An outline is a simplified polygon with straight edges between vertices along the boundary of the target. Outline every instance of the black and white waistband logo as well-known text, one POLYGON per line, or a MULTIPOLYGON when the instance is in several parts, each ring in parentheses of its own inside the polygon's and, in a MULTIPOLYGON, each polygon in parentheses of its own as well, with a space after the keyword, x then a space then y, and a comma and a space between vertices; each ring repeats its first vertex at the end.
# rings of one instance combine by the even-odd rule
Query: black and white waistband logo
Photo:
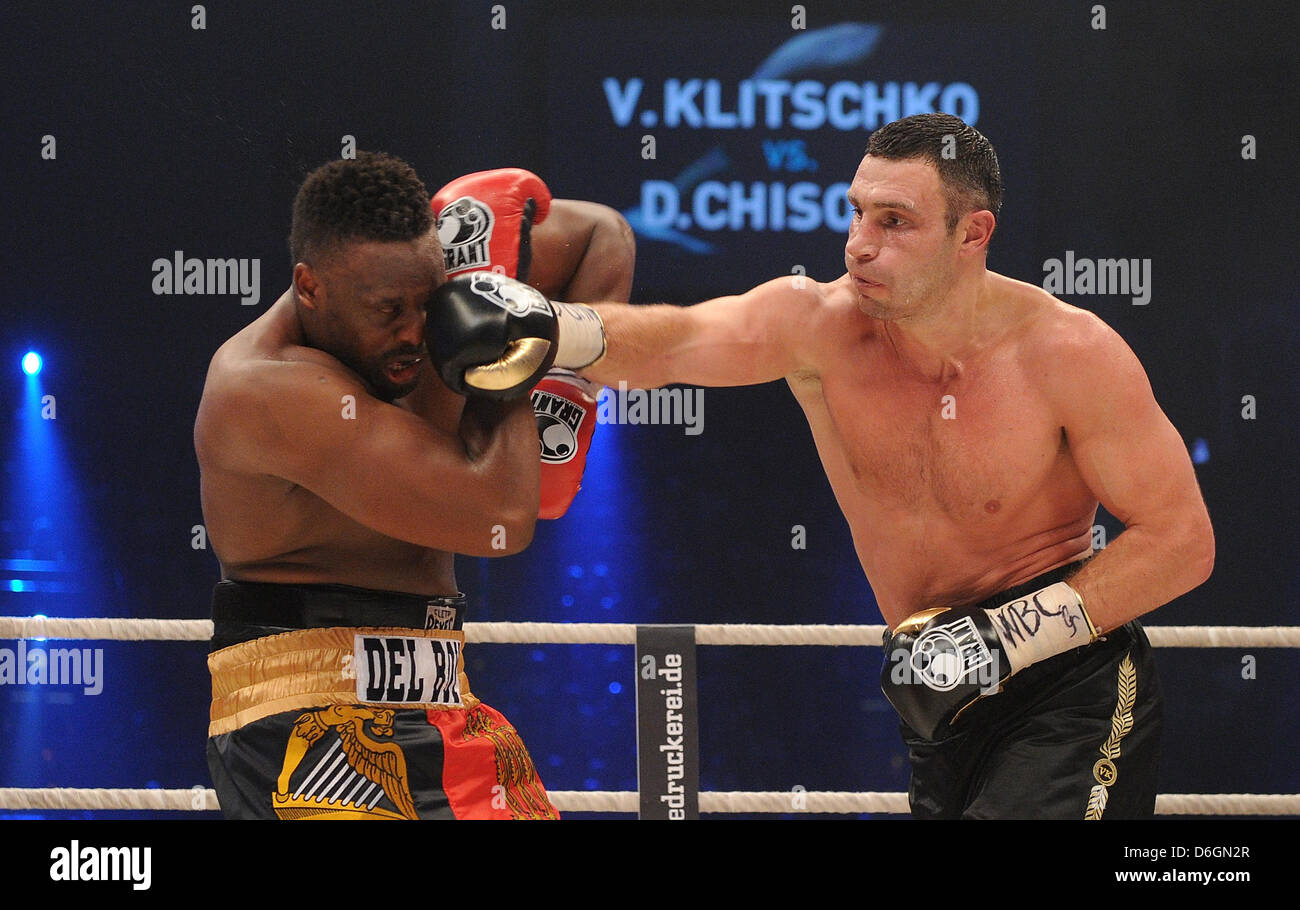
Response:
POLYGON ((437 233, 444 252, 446 273, 449 277, 456 272, 489 267, 491 262, 489 248, 495 218, 490 207, 473 197, 465 196, 453 201, 444 207, 437 217, 437 233))
POLYGON ((950 691, 965 679, 972 679, 974 672, 991 663, 993 658, 970 616, 925 630, 912 644, 911 665, 925 685, 938 691, 950 691))
POLYGON ((354 666, 356 670, 356 691, 358 700, 363 703, 394 704, 434 704, 460 706, 462 701, 459 685, 459 674, 461 641, 438 638, 372 636, 357 634, 354 641, 354 666))
POLYGON ((535 414, 539 436, 541 461, 551 464, 563 464, 571 461, 577 451, 577 436, 578 430, 587 414, 587 409, 565 398, 536 388, 532 394, 532 403, 535 414))
POLYGON ((442 605, 432 601, 427 604, 426 616, 424 628, 428 630, 455 630, 456 611, 454 607, 442 605))

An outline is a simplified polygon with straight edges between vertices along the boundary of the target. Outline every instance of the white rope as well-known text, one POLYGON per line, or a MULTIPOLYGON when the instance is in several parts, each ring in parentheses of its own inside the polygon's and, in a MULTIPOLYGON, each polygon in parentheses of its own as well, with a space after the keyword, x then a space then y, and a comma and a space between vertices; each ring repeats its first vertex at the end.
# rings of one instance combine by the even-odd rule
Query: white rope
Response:
POLYGON ((702 791, 699 795, 701 813, 815 813, 856 814, 861 813, 908 814, 910 810, 907 793, 809 791, 741 792, 712 792, 702 791))
POLYGON ((1143 626, 1153 646, 1158 647, 1206 647, 1210 648, 1245 647, 1300 647, 1300 627, 1276 626, 1253 627, 1249 626, 1143 626))
POLYGON ((9 617, 0 617, 0 639, 33 639, 37 638, 154 641, 206 641, 211 639, 213 632, 212 620, 141 619, 119 618, 71 618, 9 617))
POLYGON ((1158 794, 1156 800, 1155 813, 1162 815, 1290 815, 1300 814, 1300 794, 1158 794))
MULTIPOLYGON (((215 791, 199 787, 188 789, 142 789, 0 788, 0 809, 77 811, 102 810, 202 811, 219 809, 215 791)), ((907 793, 871 792, 798 791, 742 792, 704 791, 699 794, 700 812, 707 814, 750 813, 803 814, 908 814, 907 793)), ((1256 815, 1279 816, 1300 814, 1300 794, 1158 794, 1155 809, 1156 815, 1256 815)), ((549 791, 548 795, 560 812, 637 813, 640 805, 636 791, 549 791)))
MULTIPOLYGON (((880 646, 885 625, 813 625, 701 624, 694 626, 697 645, 747 646, 782 645, 788 646, 813 645, 880 646)), ((466 641, 479 643, 635 644, 637 625, 615 623, 481 622, 465 624, 466 641)))
MULTIPOLYGON (((210 620, 0 617, 0 639, 88 639, 145 641, 208 641, 214 628, 210 620)), ((694 626, 697 644, 741 646, 880 646, 884 625, 814 625, 704 624, 694 626)), ((478 643, 551 644, 635 644, 637 625, 624 623, 482 622, 464 624, 467 641, 478 643)), ((1146 626, 1146 631, 1154 647, 1300 647, 1300 626, 1146 626)))
POLYGON ((21 810, 133 810, 198 811, 219 809, 216 793, 213 789, 196 786, 190 789, 109 789, 53 788, 0 788, 0 809, 21 810))

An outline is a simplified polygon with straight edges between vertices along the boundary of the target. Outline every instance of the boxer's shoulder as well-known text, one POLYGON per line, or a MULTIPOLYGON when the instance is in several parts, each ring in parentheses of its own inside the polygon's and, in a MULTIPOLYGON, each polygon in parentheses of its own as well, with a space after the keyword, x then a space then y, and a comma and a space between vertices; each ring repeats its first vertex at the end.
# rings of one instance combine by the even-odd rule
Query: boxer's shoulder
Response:
POLYGON ((773 279, 754 289, 750 294, 760 294, 781 326, 780 334, 797 352, 801 365, 787 377, 793 382, 819 384, 821 375, 843 361, 847 351, 869 343, 880 332, 878 323, 862 313, 858 306, 856 293, 846 275, 828 282, 819 282, 797 273, 773 279))
POLYGON ((1046 366, 1054 363, 1058 368, 1064 359, 1073 360, 1114 355, 1118 346, 1127 349, 1122 340, 1100 317, 1090 311, 1073 306, 1055 297, 1039 287, 990 272, 989 279, 995 304, 1007 323, 1006 341, 1015 346, 1023 358, 1046 366))
POLYGON ((827 341, 855 344, 868 341, 882 333, 882 321, 866 315, 860 307, 859 295, 848 273, 830 282, 808 282, 809 289, 804 296, 804 301, 810 312, 810 317, 819 330, 823 330, 827 341))
POLYGON ((790 274, 771 279, 753 288, 746 296, 753 297, 779 308, 778 313, 786 317, 796 317, 821 321, 843 319, 852 315, 857 309, 854 296, 845 276, 829 282, 820 282, 801 274, 790 274))
MULTIPOLYGON (((203 404, 209 407, 220 406, 232 409, 231 417, 239 418, 243 407, 259 403, 288 403, 288 399, 327 393, 364 391, 364 387, 350 371, 334 357, 321 351, 299 345, 286 345, 261 351, 238 347, 223 347, 213 356, 203 394, 203 404)), ((257 415, 242 412, 250 418, 257 415)))
POLYGON ((1071 406, 1082 396, 1105 396, 1105 390, 1118 385, 1146 385, 1145 372, 1135 354, 1119 334, 1095 313, 1066 303, 1032 285, 1014 282, 1021 287, 1010 292, 1024 308, 1024 315, 1013 337, 1025 375, 1036 379, 1042 392, 1063 406, 1071 406))
MULTIPOLYGON (((343 396, 354 395, 356 404, 368 395, 359 379, 332 355, 303 345, 277 327, 268 312, 223 344, 211 358, 195 423, 194 439, 200 460, 215 466, 231 461, 222 454, 237 453, 241 462, 248 456, 250 442, 262 449, 272 441, 268 435, 309 429, 303 423, 314 413, 334 413, 347 404, 343 396)), ((314 431, 319 433, 323 427, 317 420, 314 431)))
POLYGON ((334 356, 302 343, 301 331, 293 314, 291 302, 283 298, 270 309, 220 346, 211 359, 203 397, 234 392, 258 395, 271 390, 282 391, 286 384, 320 382, 323 377, 356 384, 354 375, 334 356))
POLYGON ((1132 351, 1117 332, 1095 313, 1065 303, 1052 298, 1035 313, 1035 318, 1028 323, 1025 340, 1031 342, 1025 346, 1027 351, 1046 362, 1055 363, 1067 362, 1095 366, 1116 365, 1133 357, 1132 351))

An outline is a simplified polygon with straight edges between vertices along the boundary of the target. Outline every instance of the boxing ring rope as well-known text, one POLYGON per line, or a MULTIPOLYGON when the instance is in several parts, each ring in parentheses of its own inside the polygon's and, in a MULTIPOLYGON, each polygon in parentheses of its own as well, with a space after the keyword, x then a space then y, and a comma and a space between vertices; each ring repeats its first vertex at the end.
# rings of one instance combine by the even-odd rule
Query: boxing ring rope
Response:
MULTIPOLYGON (((215 811, 220 808, 214 790, 199 787, 192 789, 144 789, 0 788, 0 808, 26 810, 92 810, 215 811)), ((723 791, 700 791, 699 798, 700 813, 857 814, 906 814, 910 811, 906 793, 810 791, 727 792, 723 791)), ((1159 794, 1155 806, 1156 815, 1253 815, 1276 816, 1300 814, 1300 795, 1276 794, 1159 794)), ((546 791, 554 805, 563 812, 636 813, 640 805, 636 791, 546 791)))
MULTIPOLYGON (((0 810, 94 810, 199 811, 219 809, 215 791, 197 786, 189 789, 0 788, 0 810)), ((211 620, 86 618, 0 617, 0 639, 83 639, 137 641, 208 641, 213 633, 211 620)), ((861 813, 908 814, 907 793, 811 791, 796 790, 767 792, 700 791, 700 813, 856 814, 861 813)), ((768 646, 880 646, 884 625, 801 625, 707 624, 694 626, 697 645, 768 646)), ((466 642, 512 644, 636 644, 636 624, 596 623, 483 622, 465 624, 466 642)), ((1146 626, 1145 631, 1154 647, 1300 647, 1300 627, 1198 626, 1146 626)), ((1155 809, 1157 815, 1300 815, 1300 794, 1158 794, 1155 809)), ((638 812, 639 804, 636 791, 547 791, 554 805, 563 812, 638 812)))
MULTIPOLYGON (((211 620, 86 618, 0 617, 0 640, 29 638, 147 641, 208 641, 213 635, 211 620)), ((880 646, 886 626, 871 625, 695 624, 695 644, 740 646, 880 646)), ((478 622, 463 625, 467 643, 518 644, 635 644, 637 624, 609 623, 478 622)), ((1153 647, 1300 647, 1300 626, 1143 626, 1153 647)))

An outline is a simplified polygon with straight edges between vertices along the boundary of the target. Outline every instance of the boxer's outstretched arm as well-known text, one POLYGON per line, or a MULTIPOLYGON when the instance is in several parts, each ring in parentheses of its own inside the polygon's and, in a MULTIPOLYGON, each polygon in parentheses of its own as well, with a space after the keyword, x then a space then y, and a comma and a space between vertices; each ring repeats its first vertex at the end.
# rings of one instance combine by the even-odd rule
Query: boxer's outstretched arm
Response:
POLYGON ((805 279, 798 288, 789 276, 770 281, 740 295, 718 298, 692 306, 596 304, 606 330, 607 352, 597 363, 581 371, 587 377, 610 386, 625 381, 629 387, 649 388, 674 383, 708 386, 740 386, 776 380, 811 366, 809 353, 815 334, 820 302, 819 284, 805 279))
POLYGON ((355 376, 342 367, 311 361, 281 362, 262 361, 241 367, 223 378, 220 387, 205 392, 201 425, 221 428, 222 439, 205 439, 203 449, 216 452, 224 469, 276 476, 306 488, 355 521, 389 537, 440 550, 479 556, 502 556, 522 551, 531 541, 539 500, 538 440, 533 410, 527 398, 507 404, 471 400, 465 407, 457 435, 448 434, 410 412, 372 397, 355 376))
POLYGON ((623 216, 610 207, 590 202, 554 198, 546 221, 533 227, 531 234, 532 260, 528 281, 551 300, 572 301, 596 300, 625 302, 630 298, 635 260, 635 241, 633 232, 623 216))
POLYGON ((1126 343, 1097 317, 1082 313, 1076 333, 1051 354, 1057 366, 1043 370, 1051 396, 1059 409, 1067 443, 1081 476, 1108 511, 1125 525, 1125 530, 1070 580, 1098 630, 1110 630, 1164 604, 1203 583, 1212 572, 1215 547, 1212 527, 1184 441, 1156 402, 1143 367, 1126 343))

